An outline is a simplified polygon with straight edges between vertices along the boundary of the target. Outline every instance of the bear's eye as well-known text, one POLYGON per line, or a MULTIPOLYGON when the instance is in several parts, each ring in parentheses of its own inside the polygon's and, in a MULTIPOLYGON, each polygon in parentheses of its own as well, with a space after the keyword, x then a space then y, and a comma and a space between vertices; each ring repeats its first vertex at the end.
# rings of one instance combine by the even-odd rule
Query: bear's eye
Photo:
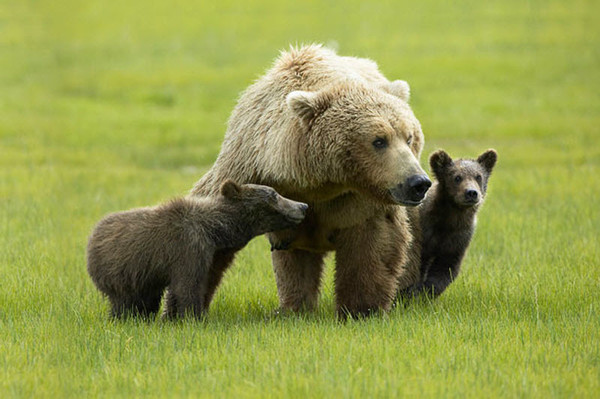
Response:
POLYGON ((482 175, 477 175, 476 177, 476 181, 479 183, 481 183, 482 179, 482 175))
POLYGON ((386 139, 385 138, 377 137, 372 143, 373 146, 377 149, 383 149, 387 147, 388 147, 388 143, 386 139))
POLYGON ((462 177, 459 175, 457 175, 454 179, 455 183, 457 183, 457 184, 461 182, 462 181, 462 177))
POLYGON ((410 135, 407 140, 406 142, 408 143, 406 144, 410 146, 411 145, 413 140, 413 136, 411 135, 410 135))

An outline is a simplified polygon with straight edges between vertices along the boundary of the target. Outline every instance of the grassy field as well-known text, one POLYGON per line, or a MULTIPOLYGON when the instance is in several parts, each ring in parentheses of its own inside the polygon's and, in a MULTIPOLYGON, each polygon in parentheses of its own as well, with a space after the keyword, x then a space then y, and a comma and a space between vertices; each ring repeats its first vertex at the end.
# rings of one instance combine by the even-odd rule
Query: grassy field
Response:
POLYGON ((0 265, 0 397, 399 397, 598 397, 600 390, 600 210, 600 3, 593 1, 414 2, 304 1, 219 2, 171 1, 58 1, 8 0, 0 3, 0 195, 2 218, 0 265), (319 308, 314 314, 274 316, 278 303, 266 239, 255 239, 241 254, 223 282, 206 322, 115 322, 107 318, 108 307, 85 272, 85 245, 92 226, 107 212, 152 204, 186 192, 213 162, 220 147, 227 119, 239 93, 266 69, 281 48, 305 42, 321 42, 336 47, 340 53, 374 58, 388 77, 409 80, 413 90, 412 105, 427 137, 422 164, 433 149, 444 148, 456 156, 474 156, 490 146, 499 150, 499 161, 461 277, 436 303, 420 303, 360 322, 339 323, 335 317, 330 259, 319 308))

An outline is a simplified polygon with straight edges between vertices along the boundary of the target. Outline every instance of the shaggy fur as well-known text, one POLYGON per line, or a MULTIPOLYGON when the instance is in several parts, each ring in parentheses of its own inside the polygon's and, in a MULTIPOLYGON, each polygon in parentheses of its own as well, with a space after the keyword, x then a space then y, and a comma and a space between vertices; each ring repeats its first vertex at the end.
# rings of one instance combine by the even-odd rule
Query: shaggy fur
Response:
POLYGON ((255 185, 237 185, 230 180, 221 185, 221 193, 202 198, 179 198, 159 206, 142 208, 111 214, 100 221, 91 234, 87 249, 88 271, 97 288, 107 296, 112 306, 112 315, 116 317, 135 315, 147 316, 158 312, 164 289, 168 286, 165 317, 183 316, 187 311, 198 318, 206 311, 222 275, 233 259, 235 252, 245 246, 253 237, 271 231, 291 227, 298 224, 304 217, 308 205, 283 198, 270 187, 255 185))
POLYGON ((273 246, 272 257, 282 309, 313 309, 318 300, 324 255, 327 251, 336 250, 336 281, 337 307, 340 314, 358 315, 390 307, 395 293, 395 286, 411 240, 405 209, 397 204, 412 206, 420 203, 431 183, 418 162, 424 140, 420 125, 408 104, 409 86, 403 81, 388 82, 371 60, 339 56, 330 50, 314 45, 283 52, 268 72, 242 94, 231 116, 221 151, 213 167, 194 187, 191 194, 201 196, 215 192, 223 180, 232 179, 242 182, 270 185, 287 197, 308 203, 310 208, 305 222, 293 231, 278 232, 269 236, 273 246), (388 246, 391 241, 400 243, 393 247, 388 246))
POLYGON ((497 159, 496 151, 490 149, 479 156, 477 160, 461 159, 453 161, 447 153, 440 150, 430 156, 430 165, 436 180, 423 204, 409 213, 415 237, 405 272, 399 280, 399 296, 407 298, 423 294, 439 296, 459 274, 461 263, 471 241, 476 224, 476 216, 486 196, 488 181, 497 159))

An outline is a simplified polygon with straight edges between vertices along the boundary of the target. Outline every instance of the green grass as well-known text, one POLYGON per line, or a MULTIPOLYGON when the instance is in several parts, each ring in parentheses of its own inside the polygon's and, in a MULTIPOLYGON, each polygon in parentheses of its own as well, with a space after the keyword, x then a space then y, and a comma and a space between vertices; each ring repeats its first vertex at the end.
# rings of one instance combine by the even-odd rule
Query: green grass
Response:
POLYGON ((593 1, 524 1, 482 2, 388 1, 371 4, 357 1, 253 2, 146 2, 6 0, 0 4, 0 196, 2 215, 0 266, 0 397, 282 397, 597 397, 600 387, 599 167, 600 163, 600 5, 593 1), (85 244, 92 226, 107 212, 152 204, 186 192, 217 157, 228 117, 239 93, 267 68, 280 49, 306 42, 334 43, 342 54, 374 58, 388 77, 407 79, 413 88, 412 105, 427 135, 424 155, 443 147, 455 156, 474 156, 490 146, 499 150, 499 160, 462 275, 436 303, 420 303, 360 322, 341 323, 335 320, 331 260, 328 267, 319 308, 314 314, 276 316, 277 296, 266 240, 259 238, 242 251, 217 294, 206 322, 114 322, 107 318, 107 305, 85 272, 85 244))

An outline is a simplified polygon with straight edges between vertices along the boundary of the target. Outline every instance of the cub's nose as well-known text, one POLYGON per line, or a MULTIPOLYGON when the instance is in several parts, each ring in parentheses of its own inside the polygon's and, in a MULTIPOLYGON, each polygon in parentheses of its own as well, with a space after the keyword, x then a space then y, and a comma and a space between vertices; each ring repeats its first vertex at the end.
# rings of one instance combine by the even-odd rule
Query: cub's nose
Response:
POLYGON ((413 175, 408 178, 406 182, 410 195, 409 195, 412 200, 417 201, 421 201, 432 184, 429 178, 425 175, 413 175))
POLYGON ((304 203, 300 203, 299 207, 302 212, 305 213, 308 209, 309 208, 308 204, 304 203))
POLYGON ((478 193, 476 190, 470 189, 465 191, 465 196, 466 200, 473 202, 476 202, 478 199, 479 194, 478 193))

